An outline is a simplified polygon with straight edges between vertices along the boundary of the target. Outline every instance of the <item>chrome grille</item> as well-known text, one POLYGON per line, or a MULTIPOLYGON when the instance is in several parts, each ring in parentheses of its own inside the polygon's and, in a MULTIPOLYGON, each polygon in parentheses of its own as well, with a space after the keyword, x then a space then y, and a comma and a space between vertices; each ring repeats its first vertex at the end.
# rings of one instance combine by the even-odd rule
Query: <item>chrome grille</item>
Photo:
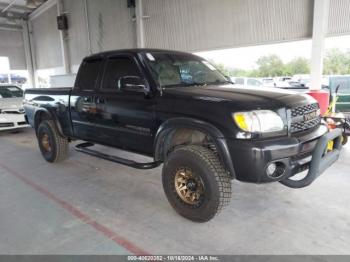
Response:
POLYGON ((291 109, 291 115, 292 119, 291 124, 291 133, 295 133, 305 131, 319 125, 321 121, 320 116, 316 116, 316 117, 305 122, 304 115, 312 112, 319 109, 319 105, 316 103, 313 104, 306 105, 304 106, 296 107, 291 109))

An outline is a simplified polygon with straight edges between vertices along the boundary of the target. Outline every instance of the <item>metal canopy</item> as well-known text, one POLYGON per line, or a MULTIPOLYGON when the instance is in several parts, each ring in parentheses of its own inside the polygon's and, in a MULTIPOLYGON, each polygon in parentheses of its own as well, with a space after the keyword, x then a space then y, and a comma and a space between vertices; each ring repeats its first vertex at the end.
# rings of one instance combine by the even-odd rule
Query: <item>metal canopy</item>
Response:
POLYGON ((28 15, 36 9, 43 3, 47 0, 0 0, 0 23, 2 28, 16 28, 15 26, 20 24, 20 20, 24 20, 27 19, 28 15))

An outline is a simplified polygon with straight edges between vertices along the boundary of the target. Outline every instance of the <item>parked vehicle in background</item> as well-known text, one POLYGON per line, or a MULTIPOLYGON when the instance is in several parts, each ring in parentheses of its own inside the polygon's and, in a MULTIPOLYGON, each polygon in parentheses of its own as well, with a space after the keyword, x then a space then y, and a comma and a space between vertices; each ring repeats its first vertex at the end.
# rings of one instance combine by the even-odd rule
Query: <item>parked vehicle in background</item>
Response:
POLYGON ((25 84, 23 83, 27 82, 27 78, 24 77, 16 74, 0 74, 0 83, 5 83, 9 84, 11 81, 11 84, 25 84))
MULTIPOLYGON (((299 81, 300 86, 306 88, 304 89, 309 89, 311 86, 311 79, 309 78, 304 78, 299 81)), ((328 87, 328 79, 326 78, 322 78, 322 88, 324 88, 328 87)))
POLYGON ((329 87, 330 93, 333 99, 335 99, 335 97, 339 97, 338 98, 335 105, 335 110, 346 114, 350 114, 350 77, 349 75, 346 75, 342 76, 330 76, 329 79, 329 87), (337 86, 340 86, 338 92, 336 92, 337 86))
POLYGON ((247 86, 255 87, 259 87, 263 85, 262 81, 256 78, 242 77, 230 77, 231 81, 236 85, 247 86))
POLYGON ((28 125, 25 120, 24 113, 25 113, 22 105, 23 99, 23 92, 18 86, 5 84, 0 84, 0 131, 7 130, 17 129, 21 128, 28 127, 28 125))
MULTIPOLYGON (((297 75, 295 76, 294 76, 288 80, 288 78, 286 78, 285 84, 276 84, 276 87, 280 88, 294 91, 304 93, 308 91, 310 87, 310 76, 308 75, 297 75)), ((329 87, 329 77, 325 75, 322 79, 322 89, 329 91, 328 85, 329 87)))
POLYGON ((264 87, 275 87, 275 82, 274 78, 262 78, 261 80, 264 87))
POLYGON ((281 77, 275 77, 274 79, 275 83, 275 87, 282 88, 287 88, 291 87, 290 83, 288 82, 292 80, 292 78, 290 77, 285 76, 281 77))

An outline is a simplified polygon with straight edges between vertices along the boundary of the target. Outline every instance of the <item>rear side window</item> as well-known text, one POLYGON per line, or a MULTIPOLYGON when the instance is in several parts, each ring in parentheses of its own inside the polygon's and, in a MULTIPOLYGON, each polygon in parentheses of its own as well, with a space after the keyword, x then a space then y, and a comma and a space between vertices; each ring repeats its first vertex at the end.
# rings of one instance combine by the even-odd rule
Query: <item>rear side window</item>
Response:
POLYGON ((142 78, 142 76, 139 69, 137 65, 131 58, 127 57, 114 57, 116 58, 111 58, 108 60, 103 82, 102 88, 105 89, 113 89, 117 90, 118 88, 118 82, 122 77, 129 76, 136 76, 142 78))
POLYGON ((0 98, 14 98, 23 97, 23 91, 19 88, 15 86, 0 86, 0 98))
POLYGON ((84 61, 79 70, 78 77, 76 84, 76 87, 82 90, 94 90, 97 83, 97 81, 102 62, 102 60, 100 59, 96 59, 92 60, 88 60, 84 61))

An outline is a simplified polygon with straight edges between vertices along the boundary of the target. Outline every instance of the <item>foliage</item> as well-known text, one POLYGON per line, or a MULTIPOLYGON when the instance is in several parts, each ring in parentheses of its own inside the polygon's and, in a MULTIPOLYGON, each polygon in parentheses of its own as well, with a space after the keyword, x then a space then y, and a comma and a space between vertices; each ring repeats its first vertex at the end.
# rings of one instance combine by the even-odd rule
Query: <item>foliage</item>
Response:
POLYGON ((342 51, 338 49, 331 49, 326 52, 326 54, 324 60, 324 74, 331 75, 338 75, 349 74, 350 72, 350 51, 342 51))
MULTIPOLYGON (((228 76, 262 77, 287 76, 292 76, 298 74, 310 74, 310 63, 308 59, 303 57, 297 57, 293 59, 287 63, 283 63, 282 59, 278 56, 274 54, 270 54, 272 55, 263 56, 259 58, 256 62, 257 68, 250 70, 246 70, 238 68, 233 68, 227 67, 223 64, 216 64, 213 60, 212 62, 223 73, 228 76)), ((324 74, 329 75, 337 75, 350 74, 350 50, 344 51, 337 49, 331 49, 326 52, 324 60, 324 74)))
POLYGON ((301 57, 296 57, 298 58, 295 58, 286 64, 285 63, 284 70, 284 75, 292 76, 298 74, 308 74, 310 73, 310 69, 309 60, 305 58, 301 57))
POLYGON ((283 62, 279 56, 275 55, 266 55, 268 56, 263 56, 259 58, 256 62, 256 63, 258 67, 258 73, 260 77, 271 77, 280 76, 284 74, 284 66, 283 62))

